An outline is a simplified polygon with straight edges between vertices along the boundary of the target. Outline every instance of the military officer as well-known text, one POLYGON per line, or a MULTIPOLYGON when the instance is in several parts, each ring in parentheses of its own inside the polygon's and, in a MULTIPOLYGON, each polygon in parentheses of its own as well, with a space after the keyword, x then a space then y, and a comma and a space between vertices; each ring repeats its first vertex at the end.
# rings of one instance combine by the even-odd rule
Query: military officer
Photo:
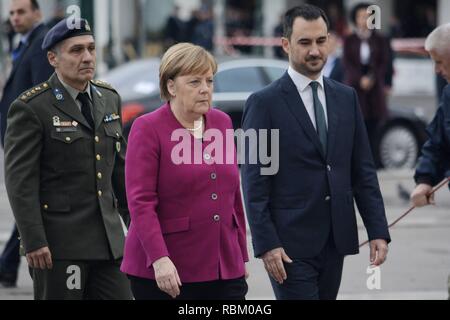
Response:
POLYGON ((33 279, 35 299, 131 299, 128 279, 119 271, 124 245, 124 226, 129 218, 124 185, 124 155, 125 141, 122 135, 120 96, 112 87, 102 81, 93 81, 96 61, 95 44, 92 31, 86 20, 82 19, 76 24, 64 19, 49 31, 42 45, 55 72, 49 80, 23 93, 10 107, 5 144, 5 178, 8 195, 18 226, 23 246, 33 279))

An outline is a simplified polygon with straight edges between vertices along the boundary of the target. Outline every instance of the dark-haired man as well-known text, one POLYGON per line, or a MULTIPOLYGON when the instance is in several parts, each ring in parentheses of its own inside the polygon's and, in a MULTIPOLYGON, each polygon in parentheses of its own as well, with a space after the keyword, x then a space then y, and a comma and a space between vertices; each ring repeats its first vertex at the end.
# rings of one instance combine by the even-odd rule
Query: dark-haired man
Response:
MULTIPOLYGON (((7 120, 7 116, 11 103, 24 91, 46 80, 51 75, 53 71, 46 58, 46 54, 41 47, 44 38, 48 30, 42 22, 42 15, 37 0, 12 0, 10 6, 10 22, 15 32, 21 35, 20 44, 12 51, 13 68, 4 88, 3 94, 0 104, 0 114, 1 142, 3 146, 7 120)), ((12 287, 16 286, 18 271, 20 264, 18 232, 15 226, 13 232, 7 243, 0 259, 0 286, 7 287, 12 287)))
POLYGON ((35 300, 94 300, 131 299, 131 294, 128 278, 119 270, 122 257, 125 237, 120 213, 127 224, 129 218, 125 193, 124 173, 125 141, 122 134, 120 97, 114 89, 101 81, 93 81, 96 65, 96 48, 92 30, 87 21, 82 19, 74 24, 65 19, 54 26, 45 37, 42 47, 48 54, 48 60, 56 72, 48 80, 23 93, 12 103, 8 116, 8 126, 5 139, 5 182, 11 206, 16 219, 23 247, 33 280, 35 300))
MULTIPOLYGON (((322 76, 322 70, 327 60, 328 44, 328 20, 323 10, 311 5, 302 5, 288 11, 285 16, 283 47, 289 57, 290 66, 285 75, 268 87, 250 97, 244 110, 243 129, 279 130, 279 145, 271 148, 279 148, 279 172, 272 176, 261 175, 262 163, 244 165, 242 171, 245 202, 256 256, 262 259, 271 279, 272 285, 277 299, 336 299, 340 285, 344 256, 358 253, 358 235, 354 205, 355 200, 368 232, 370 243, 370 264, 378 266, 385 261, 390 240, 382 198, 364 124, 355 90, 351 88, 322 76)), ((249 153, 259 149, 252 145, 246 152, 246 157, 255 158, 249 153)))

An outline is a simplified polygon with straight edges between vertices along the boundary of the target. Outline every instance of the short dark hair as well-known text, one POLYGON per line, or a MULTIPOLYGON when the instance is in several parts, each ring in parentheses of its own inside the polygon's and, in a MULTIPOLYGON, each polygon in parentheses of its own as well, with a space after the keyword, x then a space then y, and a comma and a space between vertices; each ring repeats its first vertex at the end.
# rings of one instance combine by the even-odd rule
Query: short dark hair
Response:
POLYGON ((328 18, 324 11, 320 8, 316 6, 308 4, 303 4, 292 8, 286 12, 284 20, 284 27, 283 36, 289 40, 292 35, 294 22, 296 18, 300 17, 308 21, 316 20, 322 17, 325 22, 328 30, 330 29, 330 23, 328 18))
POLYGON ((356 20, 358 11, 362 9, 368 10, 366 9, 373 4, 365 2, 363 3, 359 3, 354 6, 351 11, 350 15, 350 19, 353 24, 356 25, 356 20))
POLYGON ((30 0, 31 6, 31 7, 34 11, 39 10, 40 10, 40 6, 37 0, 30 0))

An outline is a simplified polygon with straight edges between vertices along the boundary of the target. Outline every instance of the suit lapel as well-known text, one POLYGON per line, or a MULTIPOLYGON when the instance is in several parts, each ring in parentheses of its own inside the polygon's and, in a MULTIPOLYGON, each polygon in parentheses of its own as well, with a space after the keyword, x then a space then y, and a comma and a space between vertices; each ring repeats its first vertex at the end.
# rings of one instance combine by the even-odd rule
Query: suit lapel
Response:
POLYGON ((328 79, 324 77, 324 87, 325 91, 327 108, 328 122, 328 145, 327 156, 330 157, 333 153, 336 140, 337 133, 339 121, 337 103, 337 99, 335 95, 334 84, 328 79))
POLYGON ((319 137, 313 125, 302 100, 295 85, 287 72, 281 79, 281 83, 285 99, 290 110, 304 131, 323 158, 325 158, 319 137))
POLYGON ((105 99, 98 88, 94 85, 93 85, 91 81, 92 93, 91 91, 93 102, 94 112, 95 130, 97 130, 102 123, 105 115, 106 108, 105 99))
POLYGON ((32 32, 28 39, 27 43, 23 44, 26 46, 21 54, 17 59, 17 60, 13 62, 13 67, 8 78, 7 84, 12 80, 14 75, 21 63, 27 52, 27 51, 33 42, 35 37, 40 33, 43 28, 45 28, 44 25, 40 25, 32 32))
POLYGON ((79 109, 75 102, 58 79, 55 73, 49 80, 50 87, 54 94, 52 104, 62 112, 66 114, 77 121, 81 124, 90 129, 90 127, 86 120, 79 109), (55 90, 59 90, 63 96, 63 100, 58 100, 56 97, 55 90))

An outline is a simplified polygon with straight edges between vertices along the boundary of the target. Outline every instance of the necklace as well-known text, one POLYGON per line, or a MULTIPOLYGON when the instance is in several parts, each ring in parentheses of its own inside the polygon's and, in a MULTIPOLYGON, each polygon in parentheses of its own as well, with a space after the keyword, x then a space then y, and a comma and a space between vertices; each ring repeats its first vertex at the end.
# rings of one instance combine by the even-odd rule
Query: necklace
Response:
MULTIPOLYGON (((200 122, 200 123, 198 127, 196 128, 187 128, 185 129, 191 132, 194 132, 201 129, 203 126, 203 116, 199 122, 200 122)), ((195 125, 195 122, 194 123, 195 125)))

